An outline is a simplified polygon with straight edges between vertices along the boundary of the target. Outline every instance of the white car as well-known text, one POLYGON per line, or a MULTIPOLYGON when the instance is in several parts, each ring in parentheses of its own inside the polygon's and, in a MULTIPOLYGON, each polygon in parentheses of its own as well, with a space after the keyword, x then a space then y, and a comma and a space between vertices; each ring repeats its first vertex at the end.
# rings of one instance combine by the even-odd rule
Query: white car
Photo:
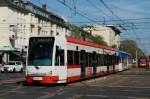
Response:
POLYGON ((23 72, 23 63, 18 61, 11 61, 13 62, 8 62, 10 63, 6 64, 0 68, 0 70, 2 73, 5 72, 23 72))

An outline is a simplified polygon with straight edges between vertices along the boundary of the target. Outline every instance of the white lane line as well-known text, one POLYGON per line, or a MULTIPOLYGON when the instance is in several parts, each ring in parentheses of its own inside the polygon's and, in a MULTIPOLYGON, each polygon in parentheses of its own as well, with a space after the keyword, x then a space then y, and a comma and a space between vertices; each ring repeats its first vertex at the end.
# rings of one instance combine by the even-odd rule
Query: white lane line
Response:
POLYGON ((149 97, 128 97, 128 99, 150 99, 149 97))
POLYGON ((98 97, 107 98, 109 96, 103 95, 86 95, 84 96, 94 97, 98 97))
POLYGON ((120 91, 131 92, 139 92, 139 90, 122 90, 120 91))
POLYGON ((103 85, 105 86, 97 85, 89 85, 92 87, 104 87, 117 88, 117 87, 120 88, 134 88, 141 89, 139 88, 144 89, 150 89, 150 87, 144 87, 140 86, 142 87, 130 86, 111 86, 103 85))
POLYGON ((104 95, 93 95, 87 94, 85 95, 81 94, 77 94, 79 95, 75 95, 71 97, 70 97, 66 99, 77 99, 83 96, 84 98, 84 96, 89 97, 95 97, 104 98, 108 98, 108 96, 104 95))

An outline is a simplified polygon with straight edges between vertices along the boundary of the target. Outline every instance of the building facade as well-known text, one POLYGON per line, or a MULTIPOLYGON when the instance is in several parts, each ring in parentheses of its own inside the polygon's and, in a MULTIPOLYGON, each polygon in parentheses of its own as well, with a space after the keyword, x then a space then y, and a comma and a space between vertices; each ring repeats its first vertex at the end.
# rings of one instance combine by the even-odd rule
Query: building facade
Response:
MULTIPOLYGON (((19 52, 21 53, 22 51, 26 52, 27 50, 29 38, 33 36, 49 36, 64 35, 68 33, 66 32, 69 32, 67 24, 63 18, 58 16, 47 10, 46 5, 42 5, 42 7, 37 6, 29 1, 25 0, 0 0, 0 62, 6 62, 10 61, 11 55, 11 54, 15 52, 19 52)), ((16 54, 14 55, 18 56, 20 55, 16 54)))
POLYGON ((88 26, 84 27, 84 31, 85 30, 89 32, 94 36, 97 36, 95 35, 103 37, 105 42, 106 42, 108 46, 113 47, 119 48, 120 44, 120 33, 121 33, 119 29, 118 29, 114 26, 107 26, 101 25, 98 25, 94 26, 88 26))

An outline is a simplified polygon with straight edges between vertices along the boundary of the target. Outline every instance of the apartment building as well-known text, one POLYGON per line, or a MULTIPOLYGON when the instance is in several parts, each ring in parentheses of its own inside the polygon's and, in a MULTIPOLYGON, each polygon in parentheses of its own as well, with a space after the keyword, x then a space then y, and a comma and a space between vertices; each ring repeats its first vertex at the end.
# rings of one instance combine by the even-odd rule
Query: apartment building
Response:
MULTIPOLYGON (((40 7, 34 4, 29 1, 25 0, 0 0, 0 62, 5 61, 3 62, 7 62, 10 60, 14 58, 14 54, 12 56, 12 53, 19 52, 17 53, 25 52, 27 51, 28 43, 30 37, 35 36, 49 36, 64 35, 68 33, 66 32, 69 32, 67 23, 65 21, 62 17, 58 16, 53 13, 48 11, 46 5, 42 5, 42 7, 40 7)), ((17 56, 19 56, 19 54, 15 54, 17 56)))
POLYGON ((83 28, 85 30, 89 32, 94 36, 98 35, 99 36, 103 37, 105 42, 106 42, 108 46, 113 47, 119 48, 120 44, 120 35, 121 31, 119 29, 114 26, 110 25, 109 26, 107 25, 108 26, 102 25, 97 25, 93 26, 87 26, 83 28))

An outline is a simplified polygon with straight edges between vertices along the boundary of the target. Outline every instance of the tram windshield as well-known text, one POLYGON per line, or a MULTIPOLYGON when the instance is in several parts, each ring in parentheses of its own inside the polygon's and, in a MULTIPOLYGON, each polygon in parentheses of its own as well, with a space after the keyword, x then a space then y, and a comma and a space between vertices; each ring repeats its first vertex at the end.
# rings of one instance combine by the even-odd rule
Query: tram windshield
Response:
POLYGON ((35 66, 51 66, 52 64, 52 57, 54 42, 54 38, 52 37, 33 37, 31 38, 30 39, 29 43, 28 58, 28 66, 34 65, 35 66))

